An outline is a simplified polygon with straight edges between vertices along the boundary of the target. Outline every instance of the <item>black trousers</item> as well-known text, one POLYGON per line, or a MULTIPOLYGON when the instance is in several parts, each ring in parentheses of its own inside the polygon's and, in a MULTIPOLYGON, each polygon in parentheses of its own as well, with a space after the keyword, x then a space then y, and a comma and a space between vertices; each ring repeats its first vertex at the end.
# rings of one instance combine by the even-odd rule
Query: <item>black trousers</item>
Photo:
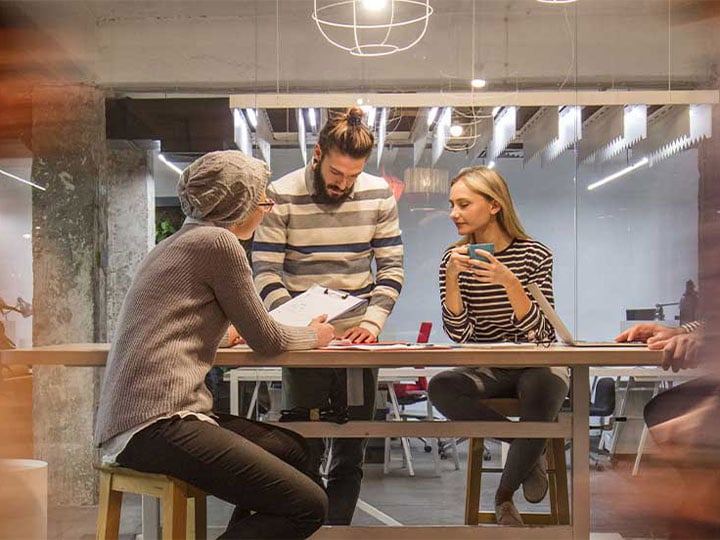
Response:
POLYGON ((254 539, 307 538, 321 526, 327 512, 327 498, 323 489, 309 477, 310 454, 305 439, 293 431, 225 414, 218 416, 219 427, 191 416, 183 418, 177 416, 156 422, 134 435, 116 460, 120 465, 140 471, 165 474, 178 478, 236 506, 227 529, 220 538, 254 539))
MULTIPOLYGON (((649 401, 644 407, 644 416, 646 424, 652 433, 654 427, 692 412, 705 400, 713 396, 720 396, 720 382, 709 377, 704 377, 691 380, 660 393, 649 401)), ((672 444, 705 446, 712 443, 708 441, 717 427, 708 425, 696 427, 694 440, 667 441, 672 444)))
MULTIPOLYGON (((347 406, 347 370, 343 368, 339 369, 320 369, 282 368, 283 398, 286 407, 324 408, 331 407, 337 410, 347 408, 349 420, 372 420, 374 412, 378 369, 363 369, 363 406, 347 406)), ((350 525, 360 493, 365 449, 367 445, 367 439, 355 438, 337 438, 333 439, 308 439, 312 463, 312 476, 320 482, 319 469, 327 445, 331 455, 327 471, 326 488, 329 501, 329 506, 326 525, 350 525)))

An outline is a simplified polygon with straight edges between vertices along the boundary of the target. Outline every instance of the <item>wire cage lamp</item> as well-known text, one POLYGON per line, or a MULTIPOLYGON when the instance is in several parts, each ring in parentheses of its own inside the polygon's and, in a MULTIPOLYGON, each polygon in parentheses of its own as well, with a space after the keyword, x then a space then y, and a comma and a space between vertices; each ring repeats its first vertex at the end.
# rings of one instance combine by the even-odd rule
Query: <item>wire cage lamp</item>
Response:
POLYGON ((312 17, 324 38, 333 45, 348 52, 352 55, 360 57, 373 57, 389 55, 409 49, 419 42, 425 35, 433 10, 429 0, 342 0, 331 2, 324 2, 320 0, 315 0, 312 17))
POLYGON ((474 107, 467 109, 454 109, 453 116, 452 125, 450 129, 449 137, 446 141, 444 146, 445 150, 453 152, 468 152, 474 149, 481 151, 489 144, 492 134, 493 117, 490 111, 479 108, 474 107), (453 133, 453 129, 458 129, 457 133, 453 133))

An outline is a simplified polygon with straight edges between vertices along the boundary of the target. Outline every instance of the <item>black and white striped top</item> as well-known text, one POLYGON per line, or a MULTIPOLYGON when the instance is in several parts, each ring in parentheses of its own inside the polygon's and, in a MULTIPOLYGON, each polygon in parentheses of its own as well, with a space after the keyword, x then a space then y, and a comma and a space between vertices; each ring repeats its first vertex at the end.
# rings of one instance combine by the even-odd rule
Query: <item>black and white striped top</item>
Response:
MULTIPOLYGON (((444 330, 454 342, 491 342, 508 341, 515 342, 540 341, 555 341, 555 330, 529 294, 531 309, 522 320, 517 320, 507 294, 501 285, 481 283, 469 272, 461 272, 458 279, 464 310, 458 316, 451 313, 445 305, 446 283, 446 268, 452 248, 448 248, 443 255, 439 273, 443 323, 444 330)), ((528 283, 537 283, 550 303, 554 305, 552 277, 553 264, 551 251, 539 241, 514 239, 506 249, 495 254, 496 259, 509 268, 521 282, 526 292, 528 283)))

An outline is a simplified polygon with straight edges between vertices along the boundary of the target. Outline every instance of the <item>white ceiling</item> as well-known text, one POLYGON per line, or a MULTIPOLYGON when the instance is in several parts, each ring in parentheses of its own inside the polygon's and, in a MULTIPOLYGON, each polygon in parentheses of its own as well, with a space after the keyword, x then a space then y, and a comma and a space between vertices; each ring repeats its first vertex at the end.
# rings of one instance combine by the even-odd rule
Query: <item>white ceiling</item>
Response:
POLYGON ((104 86, 119 93, 151 91, 216 94, 245 92, 354 91, 466 90, 472 73, 489 81, 488 90, 591 87, 596 88, 702 88, 717 74, 720 56, 720 0, 581 0, 563 7, 522 0, 430 0, 435 9, 425 39, 408 51, 384 58, 357 59, 325 42, 311 18, 312 0, 202 1, 31 1, 3 2, 3 7, 17 7, 57 44, 56 55, 46 61, 57 64, 58 56, 65 60, 67 78, 104 86), (474 56, 472 49, 473 27, 475 40, 474 56))

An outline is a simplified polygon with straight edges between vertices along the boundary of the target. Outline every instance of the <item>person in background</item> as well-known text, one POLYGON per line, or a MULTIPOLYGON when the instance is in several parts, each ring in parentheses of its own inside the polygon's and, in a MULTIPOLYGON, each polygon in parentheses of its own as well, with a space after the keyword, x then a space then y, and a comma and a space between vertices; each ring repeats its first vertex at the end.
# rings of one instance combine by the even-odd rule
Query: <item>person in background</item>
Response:
MULTIPOLYGON (((455 342, 554 342, 554 330, 527 292, 528 283, 536 283, 551 302, 553 298, 552 273, 553 267, 552 254, 548 248, 525 233, 516 212, 506 183, 496 171, 485 167, 463 169, 451 183, 450 198, 450 216, 463 238, 444 252, 440 266, 440 287, 443 324, 447 335, 455 342), (483 250, 476 251, 487 261, 471 259, 468 246, 472 243, 492 243, 495 255, 483 250)), ((541 367, 536 368, 458 368, 442 372, 429 381, 429 398, 442 414, 453 420, 508 420, 480 403, 485 398, 516 398, 520 399, 521 421, 551 421, 556 418, 568 391, 567 369, 541 367)), ((544 453, 546 441, 542 439, 514 439, 511 443, 506 462, 495 497, 496 522, 503 525, 523 525, 522 519, 513 502, 513 494, 522 485, 525 499, 532 503, 539 503, 548 491, 547 464, 544 453)))
MULTIPOLYGON (((316 284, 340 290, 368 300, 366 304, 333 322, 341 337, 356 343, 375 343, 394 306, 403 285, 403 251, 395 197, 384 179, 363 172, 374 143, 373 134, 362 121, 364 111, 355 107, 332 117, 320 131, 310 164, 271 183, 267 192, 276 202, 275 210, 258 229, 253 244, 253 262, 256 286, 268 309, 274 309, 316 284), (377 269, 373 276, 373 261, 377 269)), ((286 409, 324 409, 342 416, 346 410, 351 420, 371 420, 374 416, 377 370, 315 369, 282 369, 283 397, 286 409), (361 399, 352 399, 356 393, 361 399)), ((328 524, 350 525, 360 490, 366 439, 328 439, 332 457, 327 470, 327 491, 329 499, 328 524)), ((311 440, 315 471, 319 471, 324 445, 323 439, 311 440)))
POLYGON ((195 161, 181 174, 177 191, 186 220, 180 231, 158 244, 144 259, 125 298, 106 367, 97 417, 95 444, 101 447, 103 465, 118 465, 146 472, 166 474, 180 479, 236 506, 227 528, 220 538, 306 538, 321 526, 327 510, 327 497, 308 474, 308 449, 304 438, 288 430, 225 414, 212 414, 212 397, 203 381, 214 362, 216 351, 231 321, 252 349, 266 355, 327 345, 334 335, 334 328, 318 317, 307 328, 279 325, 269 316, 253 286, 251 268, 238 239, 248 239, 274 203, 264 194, 269 172, 264 163, 236 151, 211 152, 195 161))
POLYGON ((716 513, 720 500, 720 434, 716 425, 720 409, 720 373, 718 369, 717 352, 718 337, 717 325, 710 325, 709 336, 706 322, 692 321, 674 329, 658 323, 643 323, 634 326, 619 335, 615 341, 642 341, 647 343, 649 349, 662 351, 662 368, 676 372, 687 369, 703 368, 697 377, 679 384, 654 396, 644 407, 644 420, 654 441, 659 449, 659 463, 671 464, 671 468, 651 469, 645 472, 648 491, 663 490, 652 483, 666 486, 674 471, 678 478, 673 484, 672 494, 655 503, 663 518, 671 518, 670 538, 720 538, 720 519, 716 513))

